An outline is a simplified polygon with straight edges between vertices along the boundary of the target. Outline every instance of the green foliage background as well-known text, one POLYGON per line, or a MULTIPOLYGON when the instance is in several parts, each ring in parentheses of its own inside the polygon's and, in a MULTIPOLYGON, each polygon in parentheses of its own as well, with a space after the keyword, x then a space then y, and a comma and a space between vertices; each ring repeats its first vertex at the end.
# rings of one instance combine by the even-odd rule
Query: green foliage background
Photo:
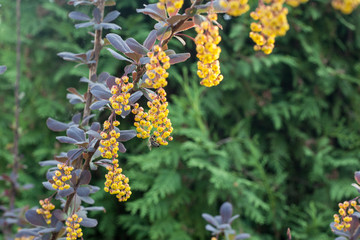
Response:
MULTIPOLYGON (((206 212, 215 215, 222 202, 229 201, 234 205, 234 212, 241 215, 240 220, 236 220, 234 228, 240 232, 250 232, 253 239, 285 239, 286 229, 290 226, 294 239, 334 239, 329 227, 338 202, 355 197, 357 192, 350 185, 353 181, 353 172, 359 169, 360 145, 359 125, 360 107, 360 9, 347 17, 333 10, 328 1, 313 1, 289 11, 290 30, 285 37, 277 39, 274 53, 268 56, 254 52, 248 34, 251 20, 248 14, 239 18, 223 19, 221 66, 225 80, 217 87, 208 89, 200 86, 196 73, 196 60, 191 41, 184 48, 175 40, 169 46, 179 52, 190 52, 194 55, 188 62, 172 66, 169 79, 170 114, 174 127, 174 141, 168 146, 149 151, 144 141, 135 138, 127 145, 128 151, 121 160, 125 174, 129 177, 133 193, 131 199, 124 205, 102 191, 95 196, 96 205, 104 205, 108 212, 95 214, 99 222, 98 228, 85 230, 86 239, 165 239, 170 240, 209 239, 201 213, 206 212)), ((47 129, 45 122, 48 116, 67 122, 73 113, 81 110, 81 106, 72 106, 65 100, 66 88, 75 86, 85 91, 85 86, 78 82, 79 78, 87 75, 85 67, 73 68, 74 64, 63 61, 55 54, 62 51, 82 52, 91 46, 88 30, 75 30, 67 14, 74 9, 62 0, 22 0, 22 28, 21 137, 20 144, 23 163, 25 167, 20 179, 22 183, 34 183, 34 190, 20 193, 17 206, 36 205, 38 200, 47 194, 38 179, 45 179, 45 169, 40 169, 37 164, 41 160, 50 159, 65 147, 55 141, 56 134, 47 129)), ((0 172, 9 172, 8 166, 12 161, 11 150, 14 100, 13 87, 15 80, 15 5, 14 1, 0 0, 0 64, 8 66, 8 71, 1 76, 0 99, 2 110, 0 121, 0 172)), ((117 8, 122 14, 116 22, 124 29, 118 32, 123 38, 133 37, 141 43, 153 27, 154 21, 136 12, 146 1, 118 1, 117 8)), ((98 69, 122 76, 123 63, 116 61, 105 50, 98 69)), ((98 186, 102 187, 105 172, 98 172, 93 179, 98 186)), ((127 119, 122 124, 130 127, 133 120, 127 119)), ((6 202, 5 196, 1 196, 0 201, 6 202)), ((0 189, 8 187, 1 182, 0 189)), ((100 113, 99 118, 104 118, 104 113, 100 113)), ((87 7, 79 7, 86 12, 87 7)))

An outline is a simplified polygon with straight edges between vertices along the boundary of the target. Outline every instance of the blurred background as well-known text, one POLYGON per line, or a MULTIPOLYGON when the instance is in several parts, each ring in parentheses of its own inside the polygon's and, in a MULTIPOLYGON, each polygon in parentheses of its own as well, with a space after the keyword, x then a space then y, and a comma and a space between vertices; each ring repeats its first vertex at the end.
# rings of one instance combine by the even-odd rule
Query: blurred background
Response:
MULTIPOLYGON (((289 8, 288 20, 291 27, 286 36, 277 38, 274 51, 269 57, 253 51, 253 43, 248 36, 251 20, 248 13, 238 18, 220 17, 220 22, 223 26, 220 61, 224 80, 219 86, 211 88, 201 87, 196 72, 196 60, 193 43, 188 38, 185 48, 175 38, 168 46, 179 52, 189 52, 193 55, 188 61, 171 67, 168 88, 170 116, 174 126, 174 141, 167 146, 148 151, 146 140, 134 139, 127 143, 127 153, 122 155, 120 161, 125 174, 129 177, 133 194, 127 203, 118 203, 114 197, 100 190, 94 197, 97 206, 103 205, 107 211, 92 214, 100 222, 97 228, 84 230, 86 239, 162 239, 171 240, 210 239, 210 233, 205 231, 205 221, 200 215, 205 212, 216 215, 221 204, 225 201, 231 202, 240 218, 234 222, 233 228, 239 232, 249 232, 254 240, 286 239, 286 228, 291 228, 293 239, 334 239, 329 226, 337 209, 337 203, 354 198, 358 193, 351 186, 354 171, 359 170, 360 148, 360 8, 349 15, 344 15, 333 9, 327 0, 309 1, 297 8, 289 8)), ((82 105, 70 105, 66 99, 67 87, 75 87, 84 92, 87 86, 78 80, 87 74, 87 68, 83 66, 75 68, 73 63, 64 61, 55 54, 64 51, 79 53, 90 49, 92 37, 88 33, 89 29, 75 30, 73 21, 66 15, 75 8, 67 5, 65 0, 22 0, 21 11, 22 67, 21 84, 20 147, 21 159, 24 169, 20 175, 20 183, 34 183, 33 190, 21 192, 16 203, 18 207, 39 205, 38 200, 49 195, 40 182, 45 180, 46 169, 39 167, 38 162, 49 159, 68 147, 55 141, 57 134, 48 130, 45 123, 48 116, 67 123, 73 114, 82 110, 82 105)), ((13 159, 11 151, 13 145, 14 101, 13 95, 16 72, 16 34, 15 1, 0 0, 0 65, 7 65, 8 69, 0 78, 0 173, 8 173, 13 159)), ((117 1, 117 8, 122 14, 115 22, 123 28, 116 32, 125 39, 132 37, 142 42, 153 28, 154 20, 135 11, 147 1, 117 1)), ((123 74, 124 63, 114 59, 107 51, 103 51, 98 72, 106 71, 119 77, 123 74)), ((105 171, 101 170, 93 174, 93 184, 103 187, 105 171)), ((131 128, 133 119, 129 117, 122 122, 123 129, 131 128)), ((108 112, 99 112, 96 118, 103 122, 108 112)), ((89 14, 89 7, 81 6, 76 9, 89 14)), ((10 186, 0 181, 0 193, 10 186)), ((4 195, 0 195, 0 202, 5 205, 7 200, 4 195)), ((195 36, 193 29, 188 35, 195 36)))

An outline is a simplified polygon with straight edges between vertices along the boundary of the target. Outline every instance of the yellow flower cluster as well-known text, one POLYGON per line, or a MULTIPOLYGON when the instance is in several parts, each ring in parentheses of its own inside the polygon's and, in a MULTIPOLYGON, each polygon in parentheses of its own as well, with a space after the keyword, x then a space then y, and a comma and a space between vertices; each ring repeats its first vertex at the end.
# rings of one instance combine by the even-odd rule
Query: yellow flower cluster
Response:
POLYGON ((290 5, 292 7, 298 7, 300 4, 308 2, 308 0, 286 0, 286 4, 290 5))
POLYGON ((354 213, 354 209, 350 207, 354 207, 357 205, 356 201, 351 201, 350 203, 347 201, 346 201, 342 203, 339 203, 339 214, 334 214, 334 219, 335 225, 334 225, 338 230, 342 230, 347 231, 351 226, 350 222, 352 221, 352 217, 350 216, 354 213), (339 215, 340 213, 340 217, 339 215))
POLYGON ((253 49, 256 51, 262 50, 266 54, 270 54, 274 48, 275 38, 278 36, 284 36, 289 29, 289 25, 287 19, 288 9, 282 6, 286 0, 268 0, 269 5, 262 4, 258 6, 256 10, 249 15, 257 22, 251 23, 251 28, 250 37, 256 44, 253 49))
POLYGON ((157 2, 157 7, 162 10, 166 8, 168 13, 170 14, 174 13, 180 9, 183 5, 184 1, 182 0, 159 0, 158 4, 157 2))
POLYGON ((344 14, 351 14, 355 8, 357 8, 360 4, 360 0, 332 0, 332 2, 331 3, 333 8, 340 11, 344 14))
POLYGON ((121 115, 122 111, 122 107, 125 111, 130 110, 130 105, 128 105, 129 101, 128 100, 131 94, 127 92, 132 88, 133 88, 133 83, 128 82, 129 78, 126 76, 121 77, 123 78, 116 78, 115 81, 117 85, 113 85, 111 89, 111 94, 112 92, 113 96, 109 98, 112 107, 117 115, 121 115))
POLYGON ((56 207, 48 200, 50 199, 43 199, 45 200, 40 200, 39 202, 42 208, 37 209, 36 211, 38 214, 43 216, 47 224, 49 224, 51 223, 51 219, 52 215, 50 212, 51 211, 56 207))
POLYGON ((77 238, 81 238, 83 235, 82 230, 79 223, 81 223, 83 219, 76 214, 71 215, 73 216, 67 218, 65 225, 67 226, 66 229, 67 234, 66 235, 66 240, 76 240, 77 238))
POLYGON ((219 35, 219 27, 214 25, 212 22, 217 20, 217 16, 216 13, 210 13, 208 16, 206 21, 204 21, 199 25, 195 27, 197 35, 195 39, 196 46, 197 56, 199 60, 197 64, 198 68, 197 74, 202 80, 200 83, 205 86, 210 87, 218 85, 222 81, 223 77, 220 73, 220 67, 218 59, 220 55, 221 49, 218 45, 222 38, 219 35))
POLYGON ((249 3, 248 5, 248 0, 220 0, 220 6, 225 9, 227 9, 227 11, 226 13, 232 16, 239 16, 247 12, 250 8, 249 3))
POLYGON ((116 196, 120 202, 127 201, 131 194, 132 194, 131 189, 128 183, 129 183, 129 178, 128 178, 123 174, 122 173, 122 168, 119 168, 118 160, 114 159, 112 162, 114 166, 109 166, 107 167, 108 173, 105 175, 106 179, 104 190, 105 192, 109 192, 110 194, 115 195, 116 193, 116 196))
POLYGON ((166 97, 166 91, 162 88, 157 89, 157 95, 149 94, 153 101, 148 101, 148 107, 150 108, 148 112, 144 112, 144 109, 137 104, 136 103, 132 111, 134 115, 136 113, 134 126, 135 126, 138 133, 136 137, 140 138, 144 139, 150 137, 153 128, 157 129, 152 133, 156 138, 156 142, 162 145, 168 145, 168 141, 170 141, 173 139, 170 135, 173 130, 171 122, 168 117, 169 111, 167 108, 168 104, 166 97))
POLYGON ((169 58, 159 45, 155 45, 153 49, 154 49, 154 52, 148 52, 147 55, 150 59, 150 63, 146 63, 146 74, 148 77, 145 81, 146 84, 150 87, 157 89, 161 87, 165 87, 167 84, 166 78, 170 75, 169 74, 166 70, 170 68, 169 58))
MULTIPOLYGON (((101 146, 97 149, 101 152, 101 156, 108 159, 117 158, 119 149, 119 147, 118 149, 119 143, 116 139, 120 137, 120 133, 117 133, 114 128, 108 133, 104 131, 103 130, 100 134, 103 139, 101 140, 100 141, 101 146)), ((114 121, 112 126, 118 126, 120 123, 118 121, 114 121)), ((107 125, 108 121, 106 121, 107 123, 103 126, 107 125)))
POLYGON ((52 179, 54 183, 52 184, 52 188, 62 190, 71 188, 70 187, 70 185, 66 183, 64 183, 72 178, 71 172, 72 172, 74 168, 72 166, 68 166, 64 163, 65 164, 58 164, 57 166, 59 170, 54 171, 55 175, 52 179))

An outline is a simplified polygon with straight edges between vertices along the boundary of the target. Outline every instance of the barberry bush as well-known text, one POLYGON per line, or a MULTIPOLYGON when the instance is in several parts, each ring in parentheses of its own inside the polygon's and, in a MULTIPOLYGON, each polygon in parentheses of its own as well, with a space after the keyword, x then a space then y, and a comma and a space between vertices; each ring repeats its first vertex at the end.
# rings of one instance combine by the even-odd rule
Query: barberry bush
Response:
MULTIPOLYGON (((127 230, 126 235, 139 239, 202 239, 206 236, 201 212, 216 208, 223 200, 230 200, 243 216, 237 228, 244 227, 256 239, 279 239, 285 235, 287 227, 291 226, 294 238, 305 239, 329 236, 328 222, 331 216, 324 200, 327 196, 334 201, 349 194, 339 176, 348 174, 357 161, 356 136, 344 132, 354 133, 357 101, 356 86, 358 73, 356 65, 346 64, 355 61, 358 37, 356 12, 348 16, 335 12, 328 1, 311 3, 292 9, 301 2, 267 1, 251 6, 245 1, 162 1, 137 5, 139 14, 134 13, 136 3, 118 3, 121 14, 133 11, 118 20, 119 12, 114 9, 113 1, 107 1, 110 10, 104 13, 105 1, 67 1, 79 8, 75 10, 65 9, 65 1, 57 1, 58 5, 45 1, 40 5, 24 1, 25 6, 37 7, 37 16, 54 21, 47 32, 57 32, 59 22, 65 24, 59 36, 63 41, 50 40, 44 44, 29 37, 27 52, 39 54, 38 63, 45 71, 39 70, 39 78, 29 69, 26 76, 27 80, 44 78, 65 79, 69 72, 81 78, 81 83, 68 83, 68 98, 82 114, 68 114, 64 104, 52 103, 34 96, 32 104, 38 102, 37 108, 43 118, 52 115, 47 121, 48 128, 57 131, 66 130, 66 136, 56 137, 60 142, 74 144, 77 148, 73 149, 56 144, 52 146, 38 133, 37 140, 44 143, 34 154, 30 147, 38 142, 24 132, 22 146, 39 160, 54 153, 55 159, 41 163, 53 166, 46 173, 47 181, 42 184, 53 194, 44 193, 39 207, 28 211, 25 216, 30 223, 41 226, 28 230, 21 230, 18 236, 35 235, 55 239, 61 236, 74 239, 82 237, 83 231, 91 235, 101 232, 103 238, 113 238, 118 234, 126 234, 117 226, 127 230), (55 51, 69 51, 58 54, 64 59, 83 64, 74 70, 71 65, 64 65, 55 72, 44 73, 54 61, 45 61, 51 49, 55 51), (106 207, 88 207, 94 202, 90 195, 98 190, 97 185, 120 201, 128 201, 125 214, 122 204, 105 202, 108 197, 99 191, 93 197, 97 203, 106 207), (123 143, 135 136, 147 140, 147 144, 133 140, 126 144, 127 152, 123 143), (76 20, 77 31, 72 32, 67 15, 76 20), (197 64, 190 67, 182 62, 192 55, 191 60, 197 64), (88 29, 92 29, 93 42, 86 41, 88 29), (98 225, 92 213, 98 217, 99 225, 93 230, 85 228, 98 225), (61 112, 71 118, 71 122, 59 116, 61 112), (29 49, 31 40, 40 48, 29 49), (148 25, 141 25, 150 18, 155 19, 148 25), (343 108, 343 98, 349 103, 348 108, 343 108), (199 86, 198 82, 207 87, 221 85, 210 89, 199 86), (116 214, 111 210, 117 208, 123 214, 116 214), (55 210, 52 202, 60 201, 55 210), (315 193, 315 186, 320 186, 320 191, 315 193), (300 195, 309 197, 304 199, 296 199, 300 195), (146 145, 153 149, 148 153, 146 145), (102 210, 97 215, 93 210, 102 210), (349 33, 355 34, 347 40, 349 33)), ((346 1, 331 4, 343 13, 350 14, 359 3, 346 1)), ((44 26, 28 23, 35 36, 41 36, 44 26)), ((49 94, 51 83, 46 87, 38 80, 43 94, 49 94)), ((28 132, 32 118, 22 122, 28 132)), ((32 87, 30 80, 24 88, 32 87)), ((5 76, 11 76, 12 72, 8 70, 5 76)), ((36 120, 31 127, 40 125, 36 120)), ((27 67, 35 64, 29 60, 27 67)), ((30 180, 25 175, 21 181, 30 180)))

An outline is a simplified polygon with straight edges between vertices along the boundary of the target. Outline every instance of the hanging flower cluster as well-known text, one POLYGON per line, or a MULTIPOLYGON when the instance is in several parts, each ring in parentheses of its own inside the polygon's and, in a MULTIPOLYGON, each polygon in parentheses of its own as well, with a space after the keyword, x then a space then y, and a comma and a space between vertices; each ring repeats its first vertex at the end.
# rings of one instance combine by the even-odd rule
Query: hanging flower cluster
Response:
POLYGON ((340 11, 344 14, 351 14, 355 8, 356 9, 360 4, 360 0, 332 0, 332 2, 331 3, 333 8, 340 11))
POLYGON ((46 199, 42 200, 39 201, 40 204, 42 208, 37 209, 36 211, 38 214, 43 216, 47 224, 51 224, 51 219, 52 215, 50 211, 52 211, 55 207, 49 200, 47 197, 46 199))
POLYGON ((145 83, 150 87, 157 89, 161 87, 165 87, 167 84, 167 80, 166 80, 169 75, 169 74, 166 70, 170 68, 169 58, 159 45, 155 45, 153 49, 154 49, 154 51, 148 52, 147 55, 150 59, 150 63, 146 63, 146 76, 147 74, 148 78, 146 78, 145 83))
POLYGON ((157 7, 162 10, 167 9, 167 12, 171 14, 179 10, 183 5, 184 1, 182 0, 159 0, 158 4, 157 2, 157 7))
POLYGON ((249 11, 250 7, 248 3, 248 0, 220 0, 220 2, 219 2, 221 7, 227 10, 227 12, 226 13, 232 16, 239 16, 249 11))
MULTIPOLYGON (((117 158, 118 156, 119 147, 118 149, 119 144, 117 140, 120 136, 120 133, 117 133, 114 128, 108 133, 104 131, 103 130, 100 134, 103 139, 100 142, 101 146, 97 149, 101 152, 101 156, 105 158, 111 159, 112 158, 117 158)), ((114 121, 112 126, 118 126, 120 123, 118 121, 114 121)))
POLYGON ((278 36, 284 36, 289 29, 289 25, 287 19, 288 9, 283 6, 285 0, 269 0, 265 2, 270 5, 260 4, 254 12, 251 12, 250 16, 257 22, 251 23, 251 28, 250 37, 256 44, 253 49, 256 51, 262 50, 266 54, 270 54, 274 48, 275 38, 278 36))
POLYGON ((206 20, 199 25, 195 27, 197 34, 195 40, 196 46, 197 56, 199 60, 197 64, 198 68, 197 75, 202 79, 200 83, 205 86, 210 87, 218 85, 223 79, 223 75, 220 74, 220 65, 218 60, 220 55, 221 49, 218 45, 222 39, 219 35, 219 27, 212 23, 217 20, 217 13, 209 13, 206 20))
POLYGON ((58 164, 57 166, 58 168, 59 169, 54 172, 55 176, 54 175, 52 179, 53 181, 52 187, 55 189, 63 190, 65 189, 69 189, 70 187, 70 185, 65 182, 69 180, 72 178, 71 172, 72 172, 74 168, 72 166, 68 166, 64 163, 62 164, 58 164))
POLYGON ((168 104, 166 97, 166 93, 163 88, 159 88, 156 95, 150 94, 152 101, 148 101, 148 107, 150 108, 148 112, 144 112, 144 109, 137 104, 135 104, 133 111, 132 109, 133 114, 136 114, 134 124, 138 133, 136 137, 140 138, 144 139, 150 137, 152 129, 157 129, 152 133, 156 138, 156 142, 162 145, 168 145, 168 141, 172 141, 173 139, 170 135, 173 130, 171 122, 168 117, 169 111, 167 108, 168 104))
POLYGON ((352 221, 352 217, 350 216, 354 213, 354 209, 351 207, 355 207, 357 205, 356 201, 351 201, 350 203, 347 201, 346 201, 342 203, 339 203, 339 214, 334 214, 334 219, 335 225, 334 225, 338 230, 342 230, 347 231, 351 226, 350 222, 352 221))
POLYGON ((130 96, 130 93, 128 93, 129 89, 133 88, 133 83, 128 82, 129 78, 126 76, 121 77, 123 78, 116 78, 115 81, 116 85, 113 85, 111 89, 111 94, 112 92, 113 96, 109 98, 112 107, 117 115, 121 115, 121 114, 123 110, 127 111, 130 110, 130 105, 128 105, 129 101, 128 100, 130 96))
POLYGON ((71 215, 73 216, 68 217, 65 223, 66 227, 66 232, 67 232, 66 236, 66 240, 76 240, 77 238, 81 238, 83 235, 82 230, 80 227, 80 223, 81 223, 83 219, 76 214, 71 215))
POLYGON ((132 194, 131 189, 128 183, 129 183, 129 179, 123 174, 122 173, 122 168, 119 168, 118 160, 117 159, 113 159, 112 163, 113 165, 107 167, 108 173, 105 175, 106 179, 104 190, 104 191, 116 196, 120 202, 127 201, 131 194, 132 194))

